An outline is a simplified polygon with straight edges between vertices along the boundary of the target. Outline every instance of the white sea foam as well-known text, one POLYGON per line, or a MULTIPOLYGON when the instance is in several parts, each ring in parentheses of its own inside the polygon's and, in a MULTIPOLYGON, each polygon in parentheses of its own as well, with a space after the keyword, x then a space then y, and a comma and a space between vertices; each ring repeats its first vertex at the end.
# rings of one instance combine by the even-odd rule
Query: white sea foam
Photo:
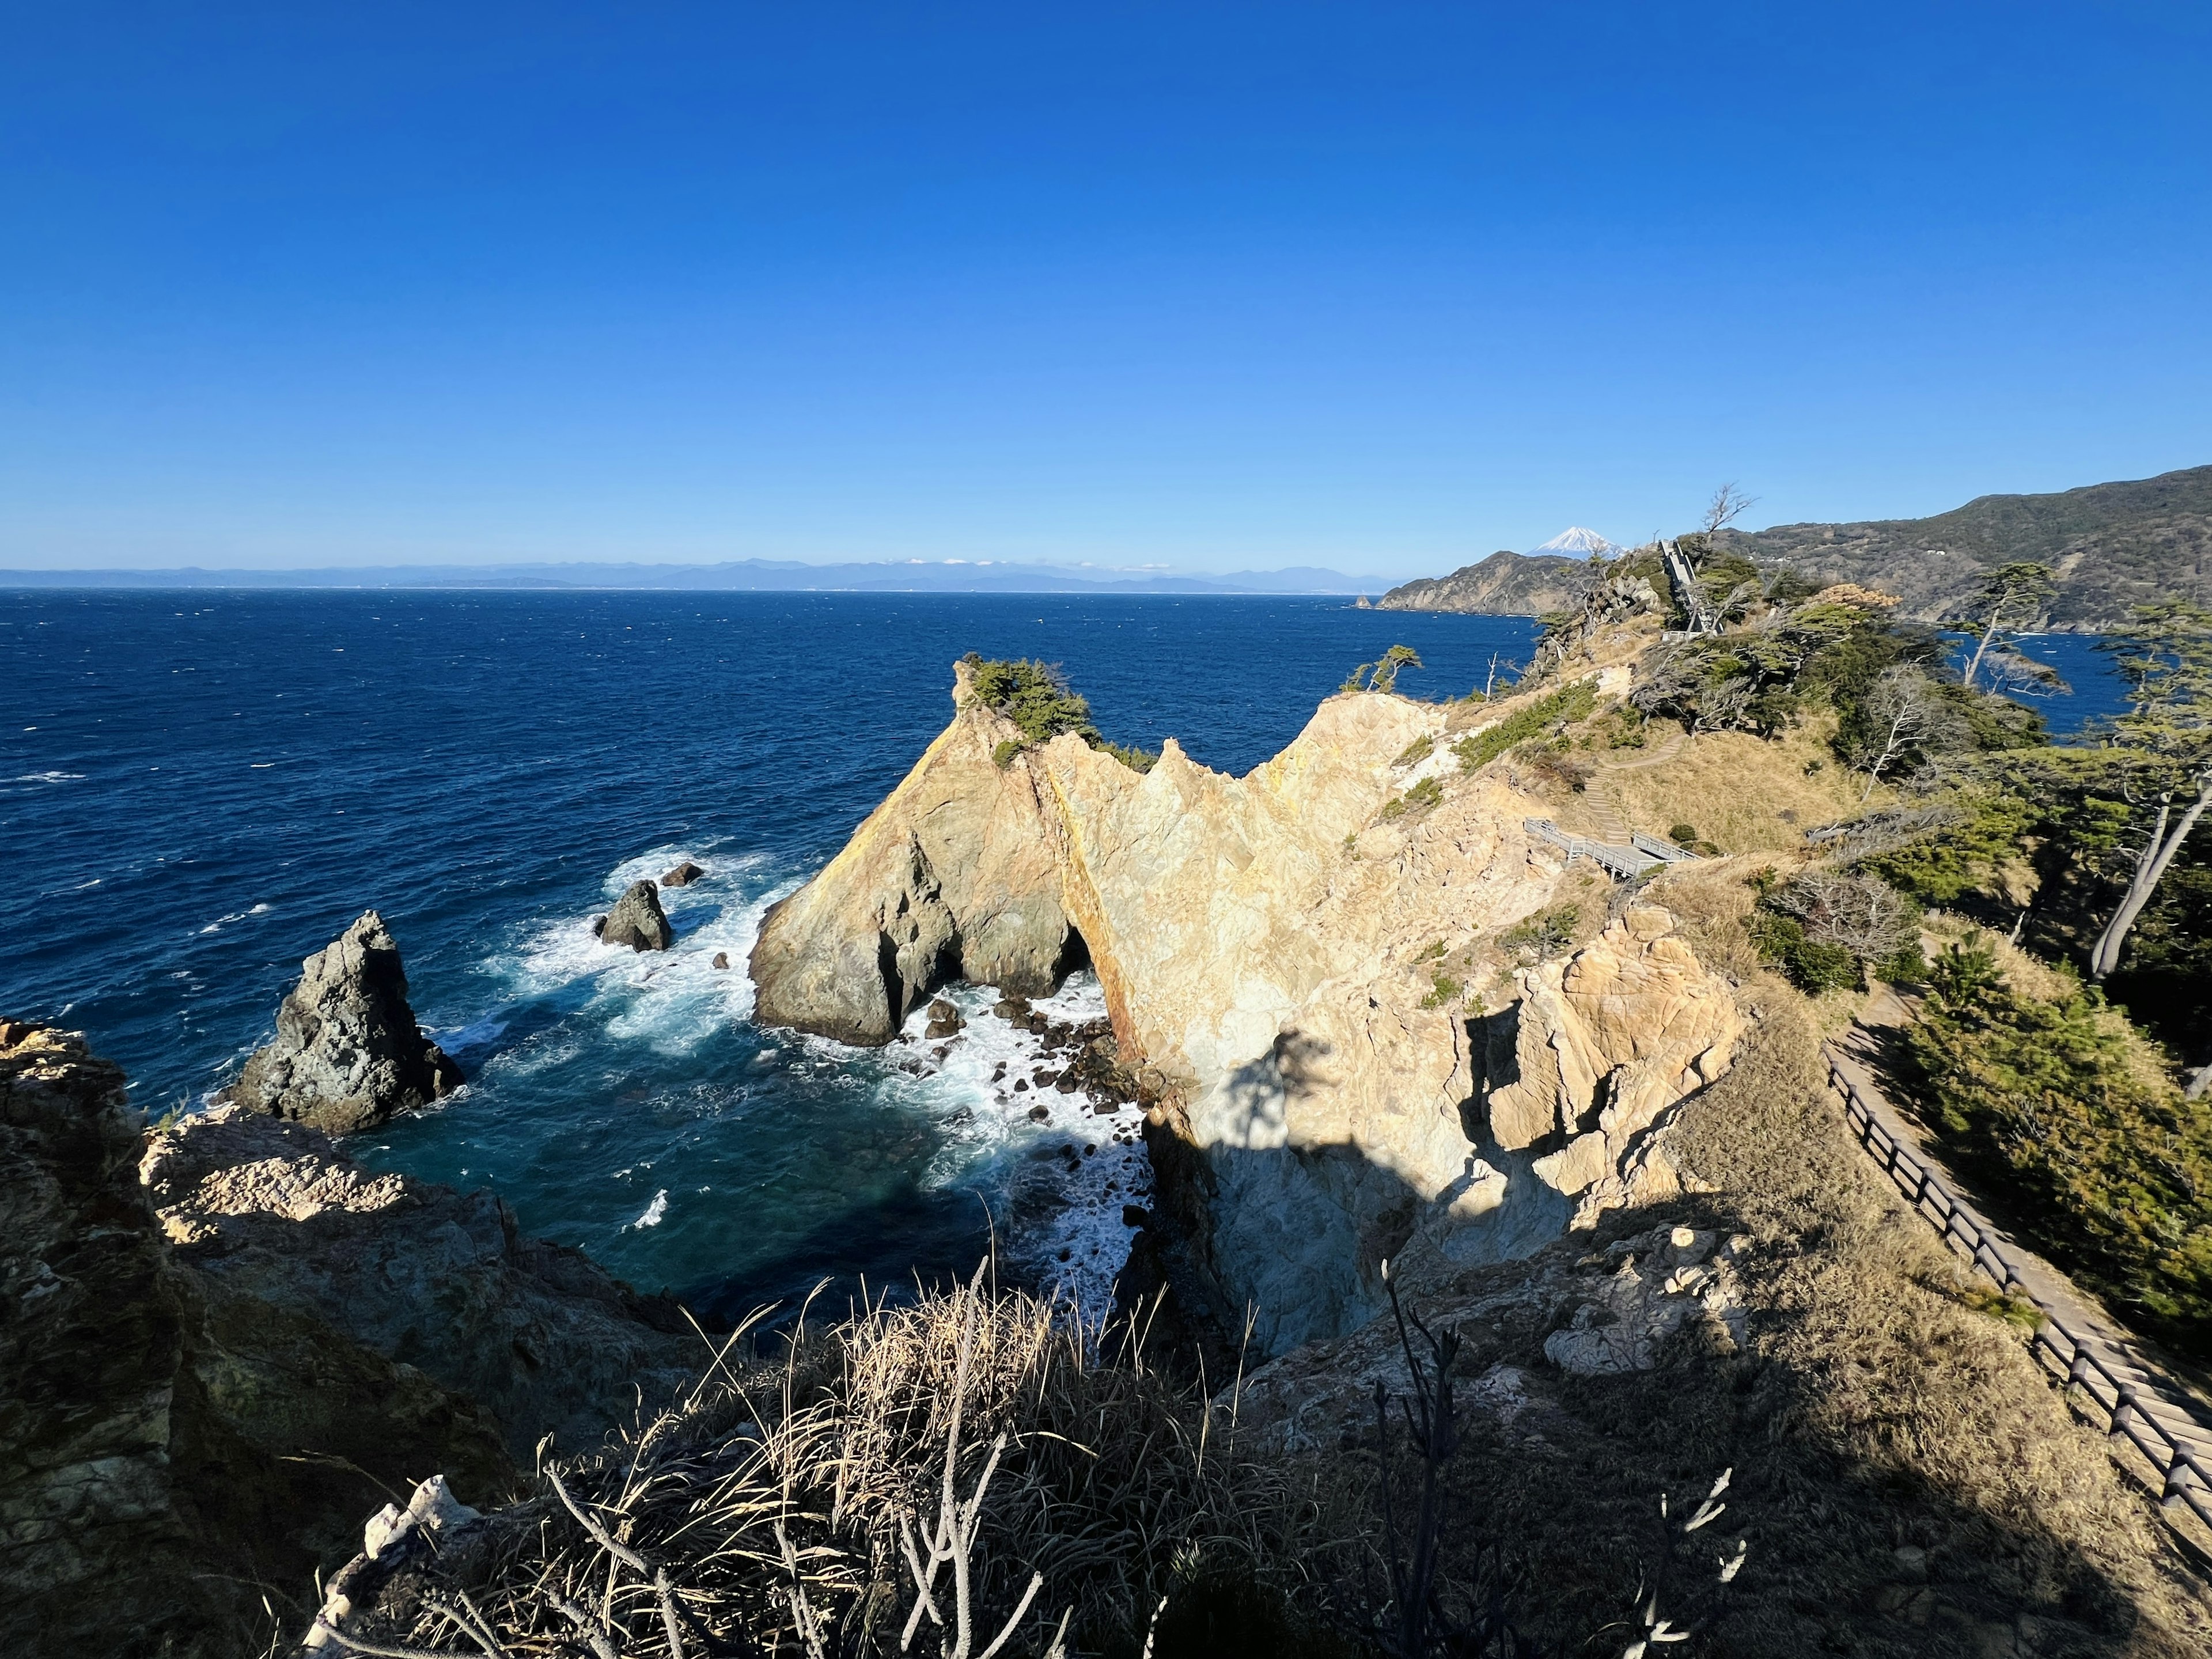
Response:
POLYGON ((668 1191, 664 1188, 659 1190, 641 1214, 633 1222, 629 1224, 629 1230, 640 1230, 658 1226, 665 1218, 667 1210, 668 1191))
MULTIPOLYGON (((1123 1205, 1147 1206, 1152 1186, 1148 1152, 1139 1134, 1140 1118, 1133 1106, 1103 1117, 1092 1113, 1085 1093, 1061 1094, 1054 1087, 1014 1089, 1040 1069, 1059 1070, 1068 1056, 1043 1057, 1041 1038, 991 1012, 1000 994, 987 986, 956 986, 940 994, 959 1008, 968 1025, 943 1043, 926 1039, 927 1006, 915 1011, 889 1054, 921 1072, 896 1073, 881 1085, 888 1098, 923 1107, 941 1122, 947 1139, 925 1177, 934 1187, 955 1187, 981 1176, 1006 1191, 1009 1214, 1007 1254, 1039 1282, 1067 1298, 1085 1322, 1096 1323, 1111 1310, 1114 1282, 1126 1265, 1135 1229, 1122 1220, 1123 1205), (1046 1110, 1042 1121, 1030 1115, 1039 1105, 1046 1110)), ((1080 1024, 1106 1017, 1105 998, 1096 977, 1086 971, 1071 975, 1057 994, 1032 1006, 1056 1023, 1080 1024)))
POLYGON ((714 1032, 750 1015, 754 992, 745 966, 767 908, 797 884, 797 878, 777 879, 770 859, 761 854, 731 854, 680 844, 660 848, 618 865, 602 882, 602 902, 591 910, 548 921, 487 966, 520 998, 543 996, 584 981, 593 983, 593 1005, 604 1005, 604 1032, 616 1040, 642 1042, 672 1057, 683 1055, 714 1032), (687 858, 705 866, 708 875, 687 887, 661 890, 659 896, 677 937, 666 952, 635 952, 603 944, 591 931, 592 915, 605 913, 632 882, 652 878, 687 858), (712 965, 719 953, 731 963, 726 969, 712 965))
MULTIPOLYGON (((48 770, 34 773, 17 775, 9 780, 11 783, 30 785, 54 785, 72 781, 83 781, 87 775, 76 774, 57 770, 48 770)), ((24 728, 30 731, 37 728, 24 728)))

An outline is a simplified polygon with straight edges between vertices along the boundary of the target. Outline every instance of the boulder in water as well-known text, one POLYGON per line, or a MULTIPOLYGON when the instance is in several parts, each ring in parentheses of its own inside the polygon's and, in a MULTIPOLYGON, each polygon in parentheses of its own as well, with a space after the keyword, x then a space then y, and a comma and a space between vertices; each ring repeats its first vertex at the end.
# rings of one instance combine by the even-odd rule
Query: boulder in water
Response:
POLYGON ((717 952, 714 957, 712 965, 716 970, 726 970, 731 966, 726 952, 717 952))
POLYGON ((686 886, 706 875, 708 872, 695 862, 685 860, 660 877, 660 886, 667 888, 678 888, 686 886))
POLYGON ((668 950, 672 942, 672 931, 659 904, 654 883, 641 879, 629 887, 609 914, 599 934, 602 943, 612 945, 627 945, 637 951, 668 950))
POLYGON ((407 999, 407 985, 397 945, 379 913, 366 912, 332 944, 303 963, 301 980, 278 1007, 276 1037, 252 1055, 222 1097, 262 1113, 306 1123, 327 1133, 342 1133, 366 1127, 451 1093, 464 1080, 458 1064, 422 1035, 407 999))

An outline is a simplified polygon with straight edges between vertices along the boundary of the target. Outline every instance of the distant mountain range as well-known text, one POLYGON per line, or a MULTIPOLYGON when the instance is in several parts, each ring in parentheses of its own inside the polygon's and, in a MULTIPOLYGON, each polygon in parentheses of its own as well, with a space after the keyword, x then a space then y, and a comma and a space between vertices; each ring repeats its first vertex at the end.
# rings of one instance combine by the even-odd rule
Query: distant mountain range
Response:
POLYGON ((2057 630, 2095 632, 2124 618, 2132 605, 2178 598, 2212 605, 2212 466, 2202 466, 2138 481, 2101 483, 2050 495, 1986 495, 1945 514, 1918 520, 1780 526, 1754 532, 1721 532, 1722 549, 1746 554, 1765 568, 1787 565, 1818 580, 1852 581, 1901 597, 1904 613, 1924 621, 1950 621, 1962 614, 1984 571, 2007 561, 2033 560, 2054 568, 2059 588, 2045 624, 2057 630))
MULTIPOLYGON (((1722 531, 1715 539, 1721 550, 1744 554, 1766 570, 1789 566, 1817 580, 1853 582, 1898 595, 1902 614, 1930 623, 1962 617, 1983 574, 1995 565, 2020 559, 2044 562, 2056 571, 2059 591, 2044 624, 2059 631, 2098 632, 2125 618, 2131 605, 2176 598, 2212 605, 2212 465, 2171 472, 2147 480, 2097 484, 2051 495, 1988 495, 1945 514, 1919 520, 1787 525, 1753 532, 1722 531)), ((1587 585, 1589 554, 1621 550, 1593 532, 1576 528, 1524 555, 1502 551, 1443 577, 1412 581, 1385 593, 1376 608, 1530 616, 1573 605, 1587 585)))
POLYGON ((0 588, 276 588, 609 589, 950 593, 1081 592, 1127 595, 1310 593, 1352 595, 1382 586, 1377 580, 1310 567, 1196 577, 1037 563, 918 561, 821 564, 751 559, 712 564, 544 563, 364 567, 294 570, 182 569, 45 571, 0 569, 0 588))

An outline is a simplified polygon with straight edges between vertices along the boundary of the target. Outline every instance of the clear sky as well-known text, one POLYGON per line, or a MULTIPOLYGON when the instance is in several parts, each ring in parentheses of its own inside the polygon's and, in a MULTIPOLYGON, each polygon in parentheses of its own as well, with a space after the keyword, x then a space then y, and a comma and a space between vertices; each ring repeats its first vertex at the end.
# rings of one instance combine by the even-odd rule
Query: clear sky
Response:
POLYGON ((1357 573, 1430 574, 1583 523, 1620 540, 1682 526, 1723 479, 1760 498, 1747 523, 1923 514, 1989 491, 2044 490, 2212 462, 2212 5, 1981 4, 1105 5, 536 3, 15 3, 0 20, 0 566, 301 565, 522 559, 1019 558, 1215 571, 1314 562, 1357 573))

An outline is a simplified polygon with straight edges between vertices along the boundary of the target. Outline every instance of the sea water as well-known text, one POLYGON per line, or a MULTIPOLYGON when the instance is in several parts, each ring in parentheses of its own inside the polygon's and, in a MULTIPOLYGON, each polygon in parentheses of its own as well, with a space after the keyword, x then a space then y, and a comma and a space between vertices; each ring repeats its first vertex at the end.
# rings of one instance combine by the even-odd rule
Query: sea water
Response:
MULTIPOLYGON (((998 1019, 982 988, 949 988, 969 1024, 940 1059, 920 1040, 868 1052, 753 1024, 745 961, 765 909, 830 857, 951 716, 951 660, 968 650, 1061 662, 1110 738, 1154 748, 1170 733, 1201 763, 1240 775, 1280 750, 1353 666, 1404 641, 1426 662, 1402 683, 1417 696, 1457 695, 1528 652, 1527 620, 1358 611, 1340 599, 373 592, 40 592, 0 596, 0 1016, 62 1021, 125 1068, 148 1115, 198 1109, 271 1033, 275 1007, 307 956, 374 906, 400 942, 418 1015, 470 1079, 438 1107, 353 1139, 364 1163, 501 1193, 528 1231, 581 1246, 619 1274, 726 1318, 832 1280, 835 1296, 966 1270, 994 1243, 1012 1273, 1103 1309, 1150 1186, 1133 1113, 1094 1117, 1077 1096, 1010 1087, 1036 1068, 1036 1040, 998 1019), (677 937, 672 951, 641 955, 599 944, 588 925, 626 885, 690 858, 708 875, 662 896, 677 937)), ((2056 656, 2081 695, 2045 704, 2059 730, 2112 701, 2086 645, 2063 638, 2031 647, 2056 656)), ((1079 972, 1047 1008, 1070 1021, 1103 1013, 1096 981, 1079 972)))
MULTIPOLYGON (((1150 1188, 1134 1112, 1093 1116, 1081 1096, 1011 1088, 1037 1068, 1037 1039, 996 1018, 984 988, 948 988, 969 1023, 941 1057, 919 1039, 869 1052, 753 1024, 745 961, 766 908, 830 858, 951 716, 951 661, 968 650, 1060 662, 1109 738, 1152 748, 1172 734, 1198 762, 1239 775, 1278 752, 1355 665, 1404 641, 1425 660, 1402 684, 1419 696, 1457 695, 1528 652, 1526 620, 1361 611, 1338 599, 375 592, 46 592, 0 594, 0 1015, 61 1021, 125 1067, 148 1115, 198 1109, 262 1042, 304 958, 374 906, 400 943, 418 1017, 465 1069, 467 1085, 432 1109, 354 1138, 349 1150, 371 1165, 501 1193, 526 1231, 578 1245, 636 1285, 676 1291, 713 1317, 801 1297, 826 1277, 834 1297, 967 1270, 994 1243, 1009 1273, 1102 1310, 1150 1188), (691 859, 708 876, 661 894, 677 938, 670 952, 638 954, 599 943, 588 925, 624 887, 691 859)), ((1096 980, 1078 972, 1044 1008, 1067 1021, 1103 1014, 1096 980)))

